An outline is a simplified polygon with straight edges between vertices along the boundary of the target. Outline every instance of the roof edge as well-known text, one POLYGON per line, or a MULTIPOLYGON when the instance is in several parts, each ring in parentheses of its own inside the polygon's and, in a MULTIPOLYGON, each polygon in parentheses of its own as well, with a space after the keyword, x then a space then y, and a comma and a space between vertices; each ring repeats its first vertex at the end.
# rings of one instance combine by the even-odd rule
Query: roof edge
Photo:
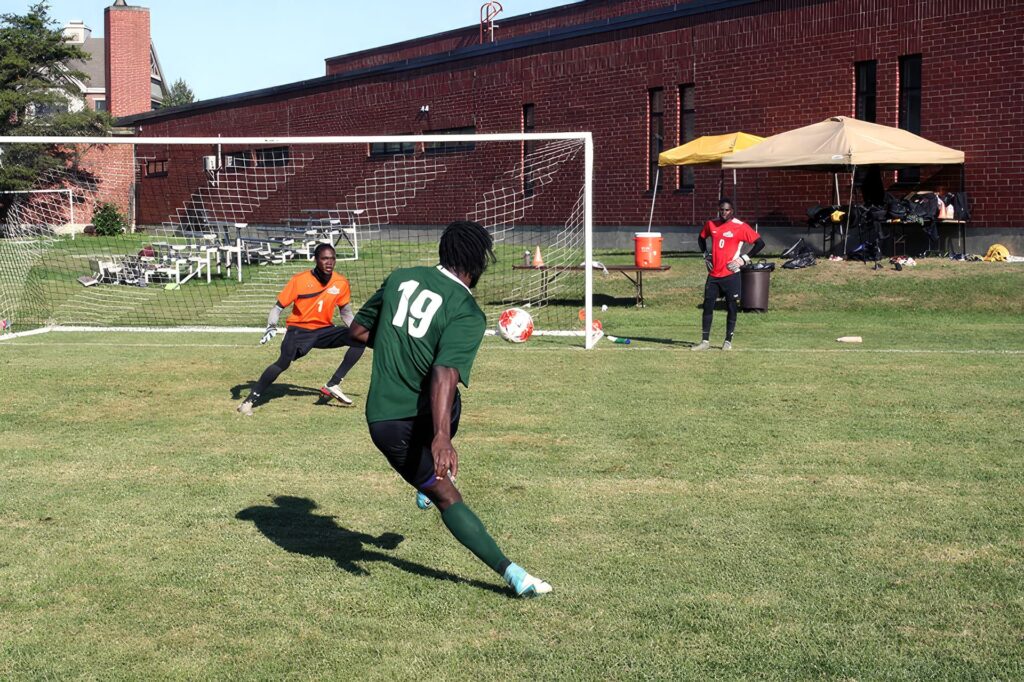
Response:
POLYGON ((368 77, 393 74, 482 57, 555 42, 643 26, 669 20, 712 13, 718 11, 757 4, 764 0, 695 0, 688 2, 615 18, 603 19, 562 29, 551 29, 516 37, 502 42, 471 46, 441 53, 280 85, 119 118, 115 124, 122 126, 157 120, 233 104, 335 85, 368 77))

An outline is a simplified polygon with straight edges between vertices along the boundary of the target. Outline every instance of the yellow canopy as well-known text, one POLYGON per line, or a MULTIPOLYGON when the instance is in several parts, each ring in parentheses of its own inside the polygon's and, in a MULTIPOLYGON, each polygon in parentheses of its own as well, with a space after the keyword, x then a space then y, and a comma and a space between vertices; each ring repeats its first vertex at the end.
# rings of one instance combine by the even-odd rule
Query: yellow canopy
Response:
POLYGON ((721 135, 700 137, 685 144, 661 153, 658 158, 659 166, 670 166, 707 164, 719 162, 724 155, 751 147, 761 142, 764 138, 742 132, 721 135))

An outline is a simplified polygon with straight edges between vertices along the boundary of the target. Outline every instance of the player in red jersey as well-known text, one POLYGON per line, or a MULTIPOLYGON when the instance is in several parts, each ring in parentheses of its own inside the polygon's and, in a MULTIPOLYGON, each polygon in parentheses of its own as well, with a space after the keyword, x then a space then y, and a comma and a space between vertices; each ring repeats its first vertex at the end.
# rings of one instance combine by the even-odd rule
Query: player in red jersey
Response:
POLYGON ((698 244, 705 257, 709 272, 705 287, 702 321, 702 341, 690 350, 706 350, 711 347, 709 341, 715 302, 721 295, 726 298, 728 309, 726 335, 723 350, 731 350, 741 292, 740 267, 750 262, 750 257, 760 252, 765 244, 756 231, 745 223, 735 218, 732 202, 723 198, 719 203, 718 218, 706 222, 698 238, 698 244), (745 244, 753 244, 748 254, 741 253, 745 244), (709 251, 707 242, 710 238, 712 243, 709 251))

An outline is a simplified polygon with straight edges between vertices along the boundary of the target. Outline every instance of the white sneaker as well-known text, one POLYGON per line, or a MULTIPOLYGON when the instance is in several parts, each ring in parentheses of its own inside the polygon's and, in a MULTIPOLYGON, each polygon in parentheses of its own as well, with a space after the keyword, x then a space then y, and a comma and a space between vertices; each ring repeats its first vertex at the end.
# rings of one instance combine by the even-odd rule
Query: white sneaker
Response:
POLYGON ((699 344, 695 345, 690 348, 691 351, 702 351, 710 349, 710 344, 708 340, 702 340, 699 344))
POLYGON ((253 404, 248 398, 240 404, 236 408, 238 412, 244 416, 253 416, 253 404))
POLYGON ((321 394, 329 399, 334 398, 346 406, 350 406, 353 404, 353 400, 343 393, 340 388, 340 384, 334 384, 336 385, 325 386, 320 389, 321 394))
POLYGON ((732 350, 733 347, 731 341, 727 340, 723 342, 722 349, 728 351, 728 350, 732 350))

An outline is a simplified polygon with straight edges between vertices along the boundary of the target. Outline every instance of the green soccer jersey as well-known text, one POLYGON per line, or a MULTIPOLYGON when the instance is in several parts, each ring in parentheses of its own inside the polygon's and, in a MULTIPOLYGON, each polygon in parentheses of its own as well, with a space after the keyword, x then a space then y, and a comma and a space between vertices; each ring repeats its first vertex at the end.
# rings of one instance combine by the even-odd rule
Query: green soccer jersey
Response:
POLYGON ((432 367, 436 365, 457 369, 462 384, 468 387, 471 369, 484 334, 486 319, 467 286, 453 274, 439 266, 398 269, 392 272, 356 315, 355 321, 370 330, 370 345, 373 349, 373 369, 366 407, 367 423, 413 417, 431 412, 429 389, 432 367))

